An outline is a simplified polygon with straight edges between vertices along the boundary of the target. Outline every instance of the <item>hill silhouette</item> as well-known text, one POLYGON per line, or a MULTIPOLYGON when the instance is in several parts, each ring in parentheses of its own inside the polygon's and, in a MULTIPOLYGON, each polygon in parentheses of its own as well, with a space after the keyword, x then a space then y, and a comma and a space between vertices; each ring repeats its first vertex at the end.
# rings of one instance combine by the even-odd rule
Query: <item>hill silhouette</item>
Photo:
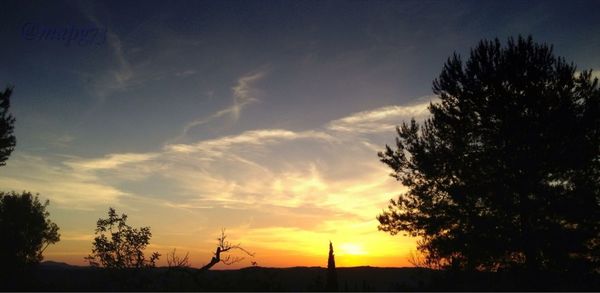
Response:
MULTIPOLYGON (((162 267, 138 269, 110 270, 85 266, 75 266, 63 263, 47 261, 42 263, 31 273, 26 281, 11 289, 29 291, 325 291, 327 268, 321 267, 294 267, 284 268, 250 267, 234 270, 217 270, 203 271, 193 268, 176 268, 162 267)), ((362 266, 364 267, 336 267, 340 291, 497 291, 534 290, 559 291, 573 290, 578 291, 598 291, 600 287, 600 280, 581 276, 547 275, 534 277, 512 272, 482 272, 472 273, 445 271, 414 267, 390 268, 362 266)))
MULTIPOLYGON (((48 261, 40 264, 31 275, 30 279, 18 289, 36 291, 109 291, 122 290, 177 291, 323 291, 325 287, 327 267, 296 267, 284 268, 250 267, 234 270, 213 270, 201 272, 192 268, 175 268, 162 267, 132 270, 108 270, 86 266, 75 266, 63 263, 48 261)), ((440 272, 428 269, 413 268, 342 267, 337 269, 340 291, 389 291, 425 289, 440 272)))

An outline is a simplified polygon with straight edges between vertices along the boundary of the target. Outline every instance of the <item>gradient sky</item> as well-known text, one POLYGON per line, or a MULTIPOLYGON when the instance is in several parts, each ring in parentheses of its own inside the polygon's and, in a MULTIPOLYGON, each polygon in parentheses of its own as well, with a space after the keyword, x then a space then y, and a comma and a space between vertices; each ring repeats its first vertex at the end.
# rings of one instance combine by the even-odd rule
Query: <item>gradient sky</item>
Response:
MULTIPOLYGON (((415 248, 415 239, 378 232, 376 217, 390 200, 405 189, 389 175, 390 170, 378 161, 376 153, 394 141, 394 127, 405 119, 426 117, 431 95, 431 81, 439 74, 445 60, 454 52, 464 55, 481 39, 532 34, 536 41, 554 44, 555 53, 578 65, 579 69, 600 69, 600 1, 432 1, 242 1, 163 1, 103 1, 98 3, 73 1, 3 1, 1 13, 0 86, 15 85, 12 101, 17 148, 0 172, 0 190, 34 191, 50 201, 51 219, 60 226, 61 242, 46 249, 45 259, 80 264, 90 251, 96 219, 106 216, 109 205, 128 215, 133 226, 151 226, 153 235, 149 249, 166 255, 170 249, 189 253, 193 267, 209 262, 221 228, 226 228, 230 239, 257 253, 253 260, 262 266, 326 266, 329 239, 334 242, 337 266, 408 266, 407 254, 415 248), (86 45, 46 39, 28 40, 22 33, 27 23, 47 27, 106 28, 106 41, 86 45)), ((231 268, 251 265, 249 258, 231 268)))

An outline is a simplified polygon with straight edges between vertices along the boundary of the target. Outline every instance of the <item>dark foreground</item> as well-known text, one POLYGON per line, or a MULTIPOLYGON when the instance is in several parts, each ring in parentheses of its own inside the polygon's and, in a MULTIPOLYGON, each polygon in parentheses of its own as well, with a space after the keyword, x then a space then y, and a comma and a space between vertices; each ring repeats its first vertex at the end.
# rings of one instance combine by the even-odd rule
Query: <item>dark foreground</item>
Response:
MULTIPOLYGON (((271 268, 253 267, 236 270, 218 270, 202 272, 192 269, 157 268, 140 270, 114 271, 85 267, 79 267, 49 262, 41 265, 20 276, 14 275, 2 282, 0 289, 14 291, 325 291, 326 268, 313 267, 271 268)), ((418 268, 397 268, 354 267, 337 269, 339 291, 540 291, 600 291, 600 276, 578 275, 568 276, 540 274, 526 276, 518 273, 478 273, 472 274, 445 272, 418 268)))

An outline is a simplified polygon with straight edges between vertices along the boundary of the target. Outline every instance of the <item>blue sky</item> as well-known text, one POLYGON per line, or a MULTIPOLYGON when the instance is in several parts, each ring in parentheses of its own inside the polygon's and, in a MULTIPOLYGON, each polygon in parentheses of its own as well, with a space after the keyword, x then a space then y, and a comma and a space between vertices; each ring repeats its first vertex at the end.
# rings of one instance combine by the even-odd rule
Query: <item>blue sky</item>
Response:
POLYGON ((50 258, 79 264, 89 249, 95 221, 111 206, 129 214, 131 221, 154 228, 153 248, 162 251, 175 247, 188 251, 198 264, 209 258, 215 237, 222 226, 263 255, 264 262, 277 267, 293 264, 277 260, 280 254, 305 256, 294 265, 317 265, 329 239, 347 246, 347 264, 406 265, 405 256, 414 246, 414 239, 377 233, 375 217, 403 187, 386 175, 390 172, 379 162, 375 154, 394 139, 394 125, 412 117, 425 118, 427 102, 432 101, 431 83, 453 51, 465 55, 480 39, 532 34, 535 41, 553 44, 556 54, 576 63, 580 69, 600 69, 600 18, 596 16, 600 3, 593 1, 300 1, 115 1, 91 2, 59 1, 9 1, 2 6, 0 83, 15 85, 11 107, 16 120, 17 149, 0 173, 0 187, 4 190, 30 190, 50 199, 52 216, 62 229, 62 242, 48 250, 50 258), (105 42, 84 45, 49 39, 27 40, 22 34, 27 23, 52 28, 76 27, 106 30, 105 42), (383 243, 389 251, 376 251, 374 243, 383 243))

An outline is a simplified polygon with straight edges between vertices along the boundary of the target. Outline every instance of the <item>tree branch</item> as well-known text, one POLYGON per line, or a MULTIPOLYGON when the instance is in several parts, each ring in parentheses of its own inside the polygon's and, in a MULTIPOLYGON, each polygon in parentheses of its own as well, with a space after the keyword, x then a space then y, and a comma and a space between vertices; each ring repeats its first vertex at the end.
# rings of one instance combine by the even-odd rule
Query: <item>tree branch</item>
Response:
POLYGON ((205 271, 208 270, 218 263, 221 262, 226 265, 230 265, 242 261, 245 257, 232 257, 231 255, 227 255, 222 258, 221 253, 225 253, 231 250, 239 250, 252 257, 254 257, 255 254, 241 247, 241 242, 236 245, 231 244, 230 242, 226 240, 227 235, 225 233, 225 229, 222 229, 221 236, 217 238, 218 242, 218 247, 217 247, 214 255, 209 263, 200 268, 201 271, 205 271))

